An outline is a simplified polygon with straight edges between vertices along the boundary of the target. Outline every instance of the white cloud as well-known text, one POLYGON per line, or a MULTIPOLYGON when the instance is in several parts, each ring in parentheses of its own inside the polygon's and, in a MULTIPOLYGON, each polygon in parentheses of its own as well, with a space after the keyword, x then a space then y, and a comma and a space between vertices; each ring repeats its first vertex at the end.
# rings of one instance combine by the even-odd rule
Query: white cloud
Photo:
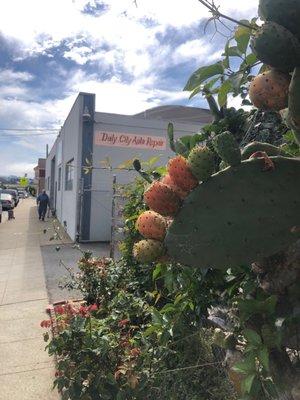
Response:
POLYGON ((8 163, 0 166, 0 168, 1 176, 5 176, 12 175, 22 176, 26 173, 29 177, 33 177, 33 169, 36 165, 36 163, 16 162, 10 162, 8 163))

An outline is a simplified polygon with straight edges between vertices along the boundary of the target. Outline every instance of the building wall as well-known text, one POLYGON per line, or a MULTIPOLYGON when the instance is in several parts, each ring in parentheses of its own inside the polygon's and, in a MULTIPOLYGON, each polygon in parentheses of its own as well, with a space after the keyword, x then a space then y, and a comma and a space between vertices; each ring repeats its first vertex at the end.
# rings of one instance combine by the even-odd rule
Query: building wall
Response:
MULTIPOLYGON (((78 233, 80 241, 110 241, 111 227, 113 185, 114 174, 118 183, 123 184, 133 181, 137 174, 133 171, 115 169, 125 162, 137 158, 144 162, 156 156, 158 165, 165 165, 170 157, 174 155, 170 149, 166 137, 168 121, 143 119, 133 116, 104 113, 95 113, 95 99, 94 94, 80 93, 77 98, 46 161, 46 189, 50 197, 52 208, 56 210, 56 214, 59 220, 65 227, 71 239, 76 240, 78 233), (140 148, 138 143, 115 142, 117 143, 99 141, 99 132, 110 135, 114 133, 123 137, 144 137, 152 140, 156 137, 164 144, 155 148, 144 146, 140 148), (66 190, 66 164, 70 159, 74 160, 73 190, 66 190), (83 166, 92 165, 94 169, 89 173, 85 175, 83 166), (59 168, 61 168, 61 183, 59 191, 59 168), (104 168, 105 163, 111 165, 112 169, 104 168)), ((174 122, 175 137, 193 134, 199 131, 201 125, 185 124, 174 122)))
MULTIPOLYGON (((158 157, 157 165, 165 165, 170 157, 175 156, 169 147, 167 139, 165 150, 161 149, 143 149, 132 147, 105 146, 97 145, 94 139, 93 156, 93 165, 95 169, 93 170, 91 200, 90 241, 109 241, 111 232, 112 197, 113 191, 113 175, 116 175, 117 183, 124 184, 133 181, 137 175, 136 171, 106 170, 99 169, 104 165, 105 158, 114 168, 127 161, 137 158, 142 161, 146 161, 153 157, 158 157)), ((148 136, 156 136, 166 139, 166 135, 168 122, 156 120, 144 120, 127 116, 102 113, 96 113, 95 119, 94 136, 99 132, 110 132, 134 134, 148 136)), ((193 134, 199 131, 199 125, 193 125, 174 123, 175 135, 176 137, 193 134)))
POLYGON ((75 240, 77 232, 78 200, 78 194, 80 182, 81 172, 80 144, 82 133, 83 94, 79 94, 69 114, 53 147, 50 152, 46 162, 46 186, 47 192, 50 196, 52 208, 56 210, 56 214, 59 220, 65 227, 72 240, 75 240), (66 163, 73 159, 74 161, 74 173, 73 186, 72 190, 66 190, 65 180, 66 178, 66 163), (60 191, 58 186, 59 174, 59 168, 61 168, 61 180, 60 191), (51 174, 51 163, 54 159, 54 173, 51 174), (51 179, 54 186, 54 194, 51 193, 51 179), (48 184, 49 180, 50 186, 48 184))

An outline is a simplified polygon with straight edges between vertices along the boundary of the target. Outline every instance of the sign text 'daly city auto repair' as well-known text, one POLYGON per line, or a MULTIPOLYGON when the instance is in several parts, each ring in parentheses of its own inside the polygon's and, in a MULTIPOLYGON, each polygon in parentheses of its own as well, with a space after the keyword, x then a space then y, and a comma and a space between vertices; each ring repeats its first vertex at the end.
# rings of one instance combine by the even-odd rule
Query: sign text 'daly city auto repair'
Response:
POLYGON ((104 146, 108 146, 134 148, 148 149, 157 150, 162 150, 166 149, 166 138, 164 138, 159 136, 141 135, 125 133, 115 132, 103 132, 99 131, 95 133, 95 145, 104 146))

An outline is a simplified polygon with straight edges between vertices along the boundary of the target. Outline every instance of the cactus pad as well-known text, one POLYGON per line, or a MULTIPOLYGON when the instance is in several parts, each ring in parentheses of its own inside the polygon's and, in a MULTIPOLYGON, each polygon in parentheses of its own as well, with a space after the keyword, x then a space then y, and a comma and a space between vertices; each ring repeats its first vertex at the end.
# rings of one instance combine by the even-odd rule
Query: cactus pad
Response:
POLYGON ((300 63, 300 42, 293 34, 282 26, 274 22, 266 22, 257 32, 252 42, 252 47, 254 52, 260 60, 266 64, 285 72, 290 72, 300 63))
POLYGON ((263 159, 253 159, 245 161, 235 168, 228 168, 212 176, 210 180, 199 185, 185 200, 183 206, 170 227, 165 239, 165 245, 169 254, 174 260, 183 264, 203 268, 213 267, 221 269, 248 263, 260 260, 284 249, 296 240, 299 235, 300 217, 300 186, 296 184, 300 181, 300 160, 280 157, 272 157, 276 169, 271 171, 263 172, 263 159))
POLYGON ((189 155, 188 159, 188 163, 194 176, 200 181, 204 181, 208 179, 212 175, 214 171, 214 154, 208 147, 204 146, 198 146, 193 148, 189 155))
POLYGON ((242 160, 246 160, 247 159, 253 154, 259 151, 265 152, 268 156, 280 156, 278 155, 289 157, 288 153, 285 152, 284 149, 275 146, 268 143, 256 142, 251 142, 243 148, 242 153, 242 160))
POLYGON ((236 166, 240 164, 241 160, 241 153, 238 144, 233 135, 229 132, 223 132, 215 137, 213 141, 213 145, 216 151, 223 161, 232 166, 236 166))
POLYGON ((300 16, 300 0, 260 0, 259 4, 259 8, 258 12, 260 17, 262 20, 271 21, 275 22, 283 26, 298 37, 300 40, 300 26, 299 22, 300 16))

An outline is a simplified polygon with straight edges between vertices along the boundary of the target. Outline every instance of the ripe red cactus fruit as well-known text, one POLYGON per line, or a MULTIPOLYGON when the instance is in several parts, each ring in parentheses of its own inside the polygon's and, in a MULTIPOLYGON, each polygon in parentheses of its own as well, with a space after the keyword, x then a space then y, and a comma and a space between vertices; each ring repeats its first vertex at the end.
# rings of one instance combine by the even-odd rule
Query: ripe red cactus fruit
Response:
POLYGON ((176 215, 179 210, 181 203, 179 196, 168 186, 158 181, 154 181, 150 186, 144 193, 144 200, 150 209, 164 216, 171 216, 176 215))
POLYGON ((168 186, 175 191, 176 194, 183 200, 188 195, 188 191, 185 191, 175 184, 175 183, 170 174, 166 174, 161 180, 161 182, 168 186))
POLYGON ((169 161, 167 166, 168 172, 175 184, 183 190, 188 192, 195 188, 199 183, 196 177, 192 173, 187 161, 183 156, 179 155, 169 161))
POLYGON ((144 211, 138 218, 136 223, 136 227, 140 234, 146 238, 150 239, 163 240, 166 234, 167 224, 165 218, 161 216, 161 215, 154 211, 144 211))

